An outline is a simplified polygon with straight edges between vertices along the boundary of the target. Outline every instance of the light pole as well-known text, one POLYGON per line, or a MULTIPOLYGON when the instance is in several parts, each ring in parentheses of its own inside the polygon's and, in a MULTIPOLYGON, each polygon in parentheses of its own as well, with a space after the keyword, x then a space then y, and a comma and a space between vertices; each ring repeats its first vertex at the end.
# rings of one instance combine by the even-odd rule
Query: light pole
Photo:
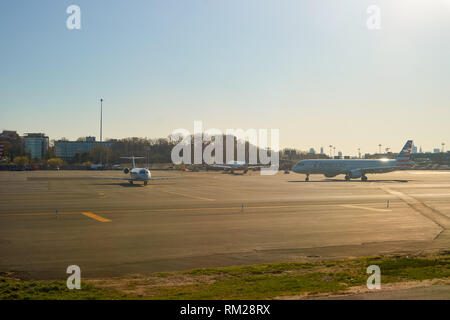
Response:
POLYGON ((100 99, 101 104, 101 108, 100 121, 100 166, 103 170, 102 161, 102 150, 103 152, 102 147, 103 149, 102 144, 102 110, 103 98, 100 99))
POLYGON ((442 147, 442 153, 444 153, 445 149, 444 151, 445 145, 445 143, 443 142, 441 143, 442 147))
POLYGON ((381 148, 382 144, 377 145, 379 146, 379 154, 381 154, 381 148))
POLYGON ((358 157, 361 158, 361 155, 360 148, 358 148, 358 157))
POLYGON ((147 159, 147 168, 149 168, 149 153, 151 149, 150 146, 146 146, 145 148, 147 159))
POLYGON ((330 145, 329 144, 330 152, 330 157, 332 157, 332 147, 334 146, 330 145))

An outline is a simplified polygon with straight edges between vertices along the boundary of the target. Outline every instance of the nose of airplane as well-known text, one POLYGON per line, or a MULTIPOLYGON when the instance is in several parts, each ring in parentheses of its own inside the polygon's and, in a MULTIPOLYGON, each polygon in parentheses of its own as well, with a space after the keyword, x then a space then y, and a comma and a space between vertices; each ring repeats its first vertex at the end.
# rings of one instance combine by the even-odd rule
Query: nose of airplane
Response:
POLYGON ((291 170, 294 172, 299 173, 304 173, 305 171, 304 163, 301 163, 299 162, 297 163, 293 166, 291 170))

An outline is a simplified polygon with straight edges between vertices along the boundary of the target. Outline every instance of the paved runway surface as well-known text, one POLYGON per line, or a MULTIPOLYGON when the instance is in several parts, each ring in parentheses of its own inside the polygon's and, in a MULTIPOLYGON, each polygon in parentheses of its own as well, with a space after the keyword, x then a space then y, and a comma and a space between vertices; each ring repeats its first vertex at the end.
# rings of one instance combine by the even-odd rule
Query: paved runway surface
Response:
POLYGON ((95 176, 123 176, 123 172, 63 171, 35 172, 0 172, 0 271, 18 271, 31 278, 45 279, 66 278, 66 267, 73 264, 80 266, 84 277, 103 277, 188 269, 200 267, 237 265, 267 262, 349 257, 387 253, 414 252, 450 248, 450 171, 407 171, 369 176, 369 182, 354 181, 346 182, 341 178, 327 179, 322 176, 312 176, 311 182, 305 184, 303 175, 280 173, 274 176, 260 176, 257 171, 244 175, 233 175, 216 172, 175 172, 155 171, 152 175, 183 175, 180 179, 156 181, 145 187, 140 184, 131 185, 114 180, 91 179, 95 176))

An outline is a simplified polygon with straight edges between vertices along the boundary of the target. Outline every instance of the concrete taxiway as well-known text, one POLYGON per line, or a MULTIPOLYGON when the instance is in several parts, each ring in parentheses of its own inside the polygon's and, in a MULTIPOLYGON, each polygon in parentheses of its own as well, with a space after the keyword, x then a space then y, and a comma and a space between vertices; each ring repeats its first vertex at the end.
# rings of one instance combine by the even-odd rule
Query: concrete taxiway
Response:
POLYGON ((355 181, 345 182, 343 178, 327 179, 321 176, 311 176, 311 181, 305 184, 303 175, 279 173, 273 176, 262 176, 257 172, 241 175, 223 174, 219 172, 153 172, 154 176, 171 175, 183 178, 157 181, 145 186, 112 180, 91 179, 95 176, 122 176, 123 172, 63 171, 39 171, 33 172, 0 172, 0 271, 15 271, 26 277, 38 279, 66 278, 66 268, 70 265, 79 265, 84 277, 104 277, 188 269, 200 267, 237 265, 281 261, 298 261, 311 259, 336 258, 392 253, 417 252, 450 248, 450 171, 406 171, 370 176, 368 182, 355 181))

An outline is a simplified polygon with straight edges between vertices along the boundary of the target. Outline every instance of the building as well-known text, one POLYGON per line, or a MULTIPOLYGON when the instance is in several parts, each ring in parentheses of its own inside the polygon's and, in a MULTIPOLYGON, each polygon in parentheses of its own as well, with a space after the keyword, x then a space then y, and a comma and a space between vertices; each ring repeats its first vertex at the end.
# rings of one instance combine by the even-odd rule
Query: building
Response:
POLYGON ((324 147, 320 147, 320 154, 324 154, 324 147))
POLYGON ((434 148, 433 151, 433 153, 440 153, 441 151, 441 149, 439 148, 434 148))
POLYGON ((23 155, 24 152, 24 148, 23 141, 17 132, 18 131, 4 130, 0 133, 0 142, 3 146, 3 156, 4 156, 10 159, 16 157, 14 156, 18 156, 23 155))
POLYGON ((0 141, 12 141, 19 140, 20 137, 19 136, 16 131, 4 130, 3 131, 0 135, 0 141))
POLYGON ((315 154, 315 149, 314 148, 310 148, 309 151, 310 152, 308 153, 315 154))
POLYGON ((443 152, 436 153, 426 152, 426 153, 419 154, 421 153, 411 155, 411 160, 415 162, 418 166, 427 167, 431 165, 439 164, 440 165, 450 165, 450 152, 441 153, 443 152))
POLYGON ((414 154, 418 152, 418 150, 416 146, 414 144, 412 147, 412 151, 410 151, 414 154))
MULTIPOLYGON (((54 145, 55 151, 55 156, 64 160, 69 161, 73 159, 77 154, 88 153, 95 147, 100 146, 100 142, 95 140, 95 137, 87 137, 83 140, 79 141, 67 141, 63 140, 55 141, 54 145)), ((102 146, 110 148, 113 142, 102 142, 102 146)))
POLYGON ((284 149, 284 154, 283 158, 286 159, 292 160, 297 158, 297 151, 294 149, 284 149))
POLYGON ((294 149, 285 149, 284 151, 284 155, 287 156, 295 156, 296 154, 296 150, 294 149))
POLYGON ((23 138, 24 144, 24 149, 26 153, 30 154, 30 159, 38 159, 40 160, 44 158, 47 153, 49 145, 49 138, 43 133, 26 133, 23 138))

